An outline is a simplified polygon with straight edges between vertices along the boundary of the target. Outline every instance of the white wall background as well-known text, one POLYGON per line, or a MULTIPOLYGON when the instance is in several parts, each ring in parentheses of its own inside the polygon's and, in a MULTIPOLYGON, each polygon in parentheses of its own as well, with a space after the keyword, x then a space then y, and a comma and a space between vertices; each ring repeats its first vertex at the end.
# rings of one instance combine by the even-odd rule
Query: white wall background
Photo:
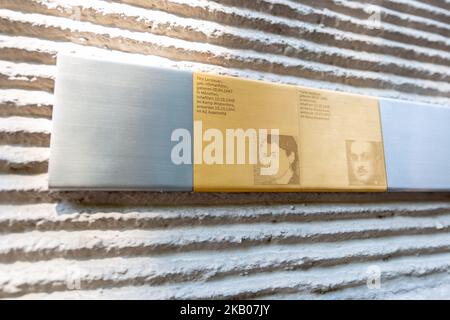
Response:
POLYGON ((325 0, 265 0, 251 1, 229 0, 125 0, 121 1, 41 0, 0 0, 0 298, 372 298, 450 298, 450 193, 380 194, 346 193, 220 194, 104 192, 48 193, 47 174, 56 52, 60 50, 78 51, 95 56, 113 55, 136 61, 185 69, 207 71, 278 82, 448 105, 450 100, 450 0, 375 0, 363 1, 325 0), (366 281, 379 271, 381 275, 381 288, 369 289, 366 281))

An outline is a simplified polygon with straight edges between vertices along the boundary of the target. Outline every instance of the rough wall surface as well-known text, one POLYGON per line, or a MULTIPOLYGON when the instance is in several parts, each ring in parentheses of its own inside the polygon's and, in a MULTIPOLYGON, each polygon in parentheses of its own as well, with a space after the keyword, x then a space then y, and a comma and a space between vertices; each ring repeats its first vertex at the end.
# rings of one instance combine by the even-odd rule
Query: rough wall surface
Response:
POLYGON ((95 56, 114 55, 135 61, 183 69, 207 71, 278 82, 448 105, 450 100, 450 0, 381 0, 359 1, 331 0, 263 0, 251 1, 229 0, 124 0, 120 1, 44 0, 0 0, 0 298, 335 298, 450 298, 450 193, 418 193, 368 194, 358 193, 208 194, 129 192, 79 192, 51 193, 46 189, 56 52, 60 50, 73 50, 95 56))

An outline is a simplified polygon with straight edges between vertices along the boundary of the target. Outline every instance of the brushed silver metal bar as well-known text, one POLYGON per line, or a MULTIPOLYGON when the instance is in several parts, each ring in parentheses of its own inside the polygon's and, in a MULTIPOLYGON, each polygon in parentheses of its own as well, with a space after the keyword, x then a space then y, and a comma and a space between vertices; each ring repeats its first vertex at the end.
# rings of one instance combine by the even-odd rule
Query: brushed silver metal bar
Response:
POLYGON ((387 99, 380 99, 380 108, 388 186, 388 191, 450 191, 450 107, 445 107, 387 99))
POLYGON ((53 130, 51 140, 51 153, 49 167, 49 188, 61 190, 82 189, 192 191, 192 165, 187 164, 175 165, 171 160, 171 151, 174 144, 170 139, 173 129, 185 128, 192 132, 193 120, 193 107, 192 72, 181 71, 79 57, 75 55, 59 54, 57 61, 57 72, 55 88, 55 102, 53 114, 53 130))

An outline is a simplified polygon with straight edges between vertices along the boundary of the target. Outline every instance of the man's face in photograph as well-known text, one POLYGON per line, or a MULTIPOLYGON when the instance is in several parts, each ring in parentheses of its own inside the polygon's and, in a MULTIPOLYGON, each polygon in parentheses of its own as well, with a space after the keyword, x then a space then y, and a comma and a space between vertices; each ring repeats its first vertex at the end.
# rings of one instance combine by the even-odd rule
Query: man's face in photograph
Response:
POLYGON ((375 178, 376 174, 377 156, 374 144, 371 142, 357 141, 353 141, 350 146, 350 163, 353 176, 359 183, 364 184, 372 184, 375 178))

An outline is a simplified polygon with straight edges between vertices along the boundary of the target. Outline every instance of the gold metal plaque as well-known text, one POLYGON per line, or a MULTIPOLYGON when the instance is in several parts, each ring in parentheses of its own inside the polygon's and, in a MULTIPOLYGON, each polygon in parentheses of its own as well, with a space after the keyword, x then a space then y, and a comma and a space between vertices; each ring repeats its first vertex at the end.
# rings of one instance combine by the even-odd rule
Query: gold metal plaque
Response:
POLYGON ((285 85, 194 72, 193 118, 194 170, 193 181, 195 191, 387 191, 386 178, 378 98, 285 85))

